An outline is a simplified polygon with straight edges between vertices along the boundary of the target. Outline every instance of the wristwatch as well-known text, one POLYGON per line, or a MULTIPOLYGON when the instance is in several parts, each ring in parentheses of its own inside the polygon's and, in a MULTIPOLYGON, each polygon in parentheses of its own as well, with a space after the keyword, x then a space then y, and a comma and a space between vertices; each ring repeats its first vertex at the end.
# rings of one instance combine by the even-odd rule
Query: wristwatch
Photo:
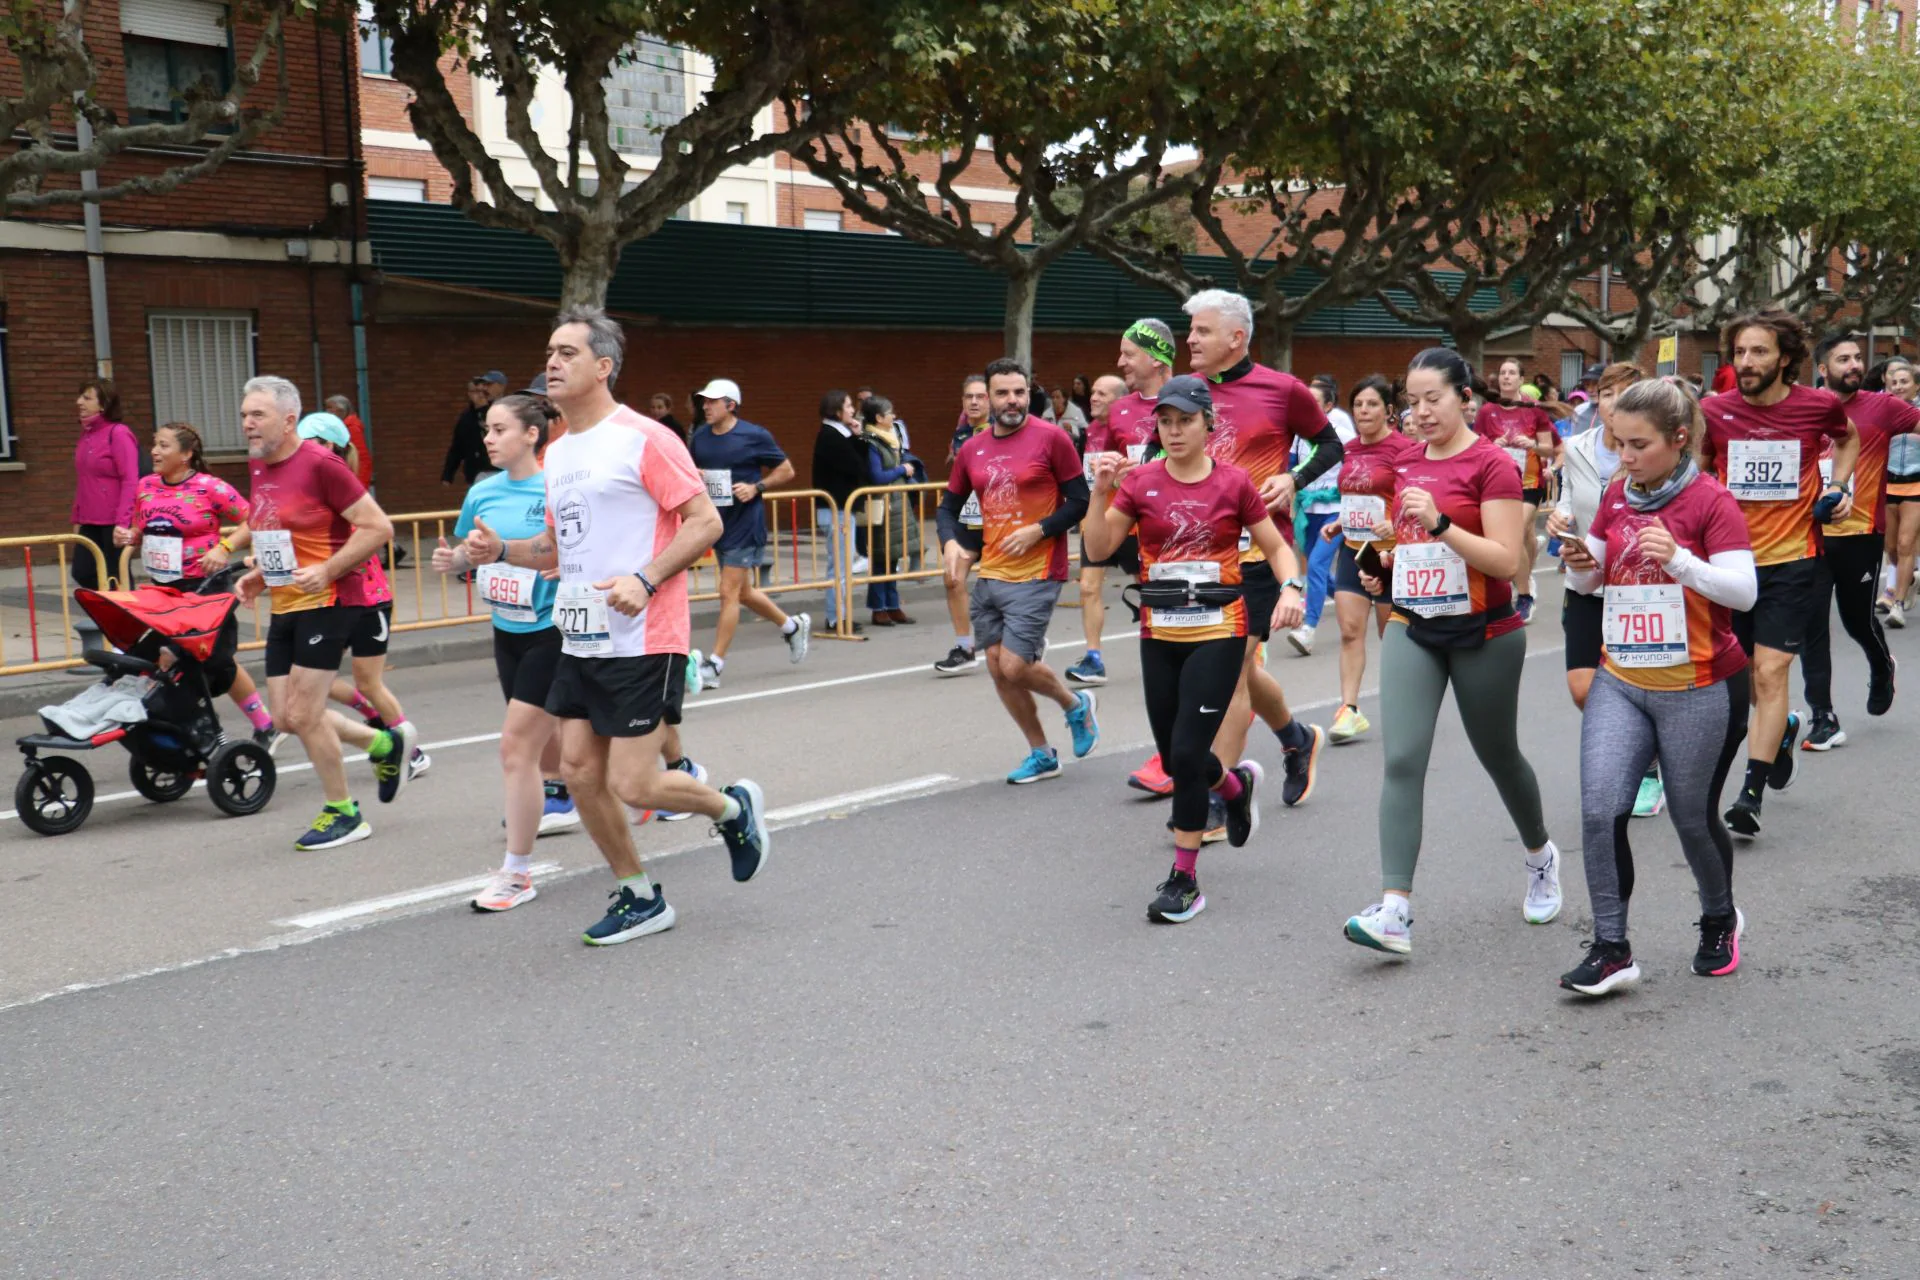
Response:
POLYGON ((1302 578, 1295 576, 1281 581, 1279 585, 1282 590, 1292 588, 1304 594, 1305 588, 1305 583, 1302 578))
POLYGON ((1440 514, 1436 524, 1430 532, 1433 537, 1437 538, 1444 534, 1452 525, 1451 517, 1444 512, 1440 514))

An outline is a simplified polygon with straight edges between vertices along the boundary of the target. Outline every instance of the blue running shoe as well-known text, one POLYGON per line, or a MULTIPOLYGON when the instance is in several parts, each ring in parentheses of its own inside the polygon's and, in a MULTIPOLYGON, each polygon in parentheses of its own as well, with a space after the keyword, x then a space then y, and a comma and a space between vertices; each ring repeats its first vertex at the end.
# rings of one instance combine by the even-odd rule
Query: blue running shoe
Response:
MULTIPOLYGON (((669 767, 688 774, 704 785, 709 779, 708 771, 702 766, 688 758, 682 760, 669 767)), ((678 812, 660 811, 655 815, 658 820, 664 822, 674 822, 684 820, 692 816, 691 812, 678 812)))
POLYGON ((1066 722, 1072 737, 1072 747, 1075 758, 1084 758, 1096 747, 1100 732, 1096 714, 1096 697, 1090 690, 1080 690, 1076 695, 1078 706, 1073 710, 1066 713, 1066 722))
POLYGON ((723 838, 731 857, 733 878, 740 883, 750 882, 763 866, 770 844, 770 836, 764 824, 764 797, 760 785, 750 780, 743 779, 735 784, 722 788, 722 792, 739 803, 741 812, 735 819, 716 824, 714 830, 723 838))
POLYGON ((640 900, 627 885, 622 885, 610 895, 612 901, 606 915, 584 932, 583 939, 588 945, 607 946, 622 943, 645 935, 664 931, 673 927, 676 922, 675 910, 665 901, 662 887, 655 885, 651 900, 640 900))
POLYGON ((349 813, 344 813, 329 806, 323 808, 319 816, 295 842, 295 847, 302 851, 319 851, 366 839, 372 835, 372 829, 357 806, 349 813))
POLYGON ((1050 747, 1033 749, 1017 768, 1007 775, 1008 784, 1023 785, 1058 776, 1062 773, 1057 751, 1050 747))
POLYGON ((544 783, 543 809, 538 828, 538 835, 542 836, 574 829, 580 826, 581 820, 574 803, 563 782, 549 780, 544 783))
POLYGON ((1065 676, 1071 682, 1086 685, 1104 685, 1109 680, 1102 656, 1090 653, 1066 669, 1065 676))

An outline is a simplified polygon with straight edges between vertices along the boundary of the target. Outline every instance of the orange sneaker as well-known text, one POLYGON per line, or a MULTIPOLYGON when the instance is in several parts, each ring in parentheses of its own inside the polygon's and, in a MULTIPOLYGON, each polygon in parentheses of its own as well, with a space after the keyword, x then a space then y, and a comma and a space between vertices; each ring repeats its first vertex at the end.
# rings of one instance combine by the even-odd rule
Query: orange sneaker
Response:
POLYGON ((1173 781, 1162 766, 1161 757, 1157 754, 1128 776, 1128 785, 1133 788, 1160 797, 1171 796, 1174 786, 1173 781))

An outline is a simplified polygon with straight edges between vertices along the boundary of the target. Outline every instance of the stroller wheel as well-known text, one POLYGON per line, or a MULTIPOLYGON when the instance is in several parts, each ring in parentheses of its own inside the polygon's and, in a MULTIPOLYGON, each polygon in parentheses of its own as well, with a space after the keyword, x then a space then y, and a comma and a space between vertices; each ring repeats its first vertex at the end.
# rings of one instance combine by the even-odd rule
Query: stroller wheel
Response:
POLYGON ((133 786, 142 796, 156 803, 165 803, 178 800, 189 792, 195 779, 192 772, 177 770, 151 764, 133 756, 129 763, 129 775, 133 786))
POLYGON ((273 759, 264 747, 249 740, 229 740, 222 743, 208 762, 205 774, 209 796, 217 807, 229 815, 246 816, 259 812, 270 802, 276 785, 276 771, 273 759))
POLYGON ((15 787, 15 807, 22 822, 31 830, 46 836, 66 834, 79 828, 89 815, 94 801, 95 788, 89 772, 77 762, 67 757, 51 756, 32 760, 15 787))

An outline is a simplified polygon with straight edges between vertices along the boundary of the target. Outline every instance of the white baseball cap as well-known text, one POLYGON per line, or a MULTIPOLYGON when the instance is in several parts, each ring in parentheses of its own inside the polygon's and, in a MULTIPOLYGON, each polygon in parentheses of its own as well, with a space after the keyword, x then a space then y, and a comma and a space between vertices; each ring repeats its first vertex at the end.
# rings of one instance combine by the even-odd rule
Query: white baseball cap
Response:
POLYGON ((730 379, 716 378, 698 393, 703 399, 727 399, 738 405, 742 399, 739 385, 730 379))

